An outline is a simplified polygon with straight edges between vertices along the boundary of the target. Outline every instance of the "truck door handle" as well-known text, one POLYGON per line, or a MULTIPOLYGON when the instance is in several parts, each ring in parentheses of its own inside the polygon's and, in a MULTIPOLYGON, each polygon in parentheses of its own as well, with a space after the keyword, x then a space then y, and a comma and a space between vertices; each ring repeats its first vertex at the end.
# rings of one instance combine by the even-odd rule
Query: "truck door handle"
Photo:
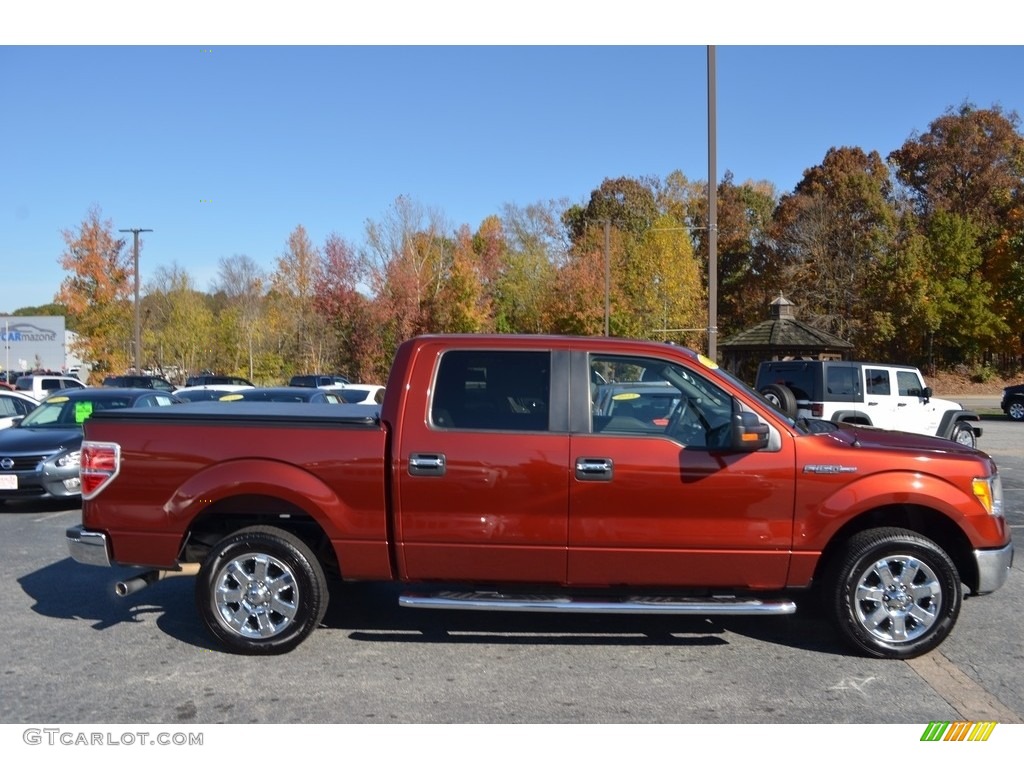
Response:
POLYGON ((445 473, 446 463, 444 454, 436 453, 414 453, 409 456, 408 470, 409 474, 415 476, 443 476, 445 473))
POLYGON ((907 403, 903 402, 899 402, 897 405, 897 407, 906 407, 907 403))
POLYGON ((575 464, 575 479, 592 481, 597 480, 611 480, 613 476, 613 460, 606 458, 577 458, 575 464))

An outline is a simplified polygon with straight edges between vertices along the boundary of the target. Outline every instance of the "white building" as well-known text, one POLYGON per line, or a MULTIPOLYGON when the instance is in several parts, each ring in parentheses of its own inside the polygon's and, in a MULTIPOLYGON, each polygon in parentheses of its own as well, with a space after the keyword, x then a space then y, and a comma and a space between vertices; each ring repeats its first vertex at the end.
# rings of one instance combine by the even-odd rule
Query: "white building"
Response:
POLYGON ((81 362, 70 358, 67 349, 70 342, 65 327, 65 316, 0 316, 0 368, 5 371, 21 371, 37 369, 64 371, 81 362))

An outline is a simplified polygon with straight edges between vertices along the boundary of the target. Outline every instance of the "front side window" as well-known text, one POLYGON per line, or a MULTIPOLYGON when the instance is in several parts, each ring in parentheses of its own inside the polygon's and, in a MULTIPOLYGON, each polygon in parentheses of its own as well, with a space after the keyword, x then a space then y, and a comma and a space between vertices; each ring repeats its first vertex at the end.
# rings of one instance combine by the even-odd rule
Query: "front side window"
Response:
POLYGON ((518 431, 549 431, 549 418, 551 356, 549 352, 518 351, 452 350, 442 356, 435 380, 430 413, 431 424, 439 428, 454 429, 518 431))
POLYGON ((592 385, 592 431, 596 433, 647 436, 661 435, 690 447, 714 450, 728 447, 733 403, 730 395, 708 379, 681 365, 654 359, 617 356, 590 355, 591 382, 605 382, 592 385))

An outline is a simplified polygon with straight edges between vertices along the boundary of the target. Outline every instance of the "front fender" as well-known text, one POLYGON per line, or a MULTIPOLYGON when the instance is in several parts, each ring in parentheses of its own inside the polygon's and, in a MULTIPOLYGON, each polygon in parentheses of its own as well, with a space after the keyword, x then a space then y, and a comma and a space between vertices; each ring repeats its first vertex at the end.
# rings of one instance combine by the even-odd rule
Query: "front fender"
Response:
POLYGON ((1002 519, 988 515, 975 496, 943 477, 921 471, 895 470, 877 473, 855 479, 832 491, 823 498, 815 499, 812 487, 815 481, 804 479, 805 491, 798 491, 798 516, 795 527, 794 550, 822 551, 839 530, 859 517, 889 506, 910 506, 930 509, 948 518, 962 531, 973 547, 990 547, 1005 536, 1005 525, 1000 526, 1002 519))

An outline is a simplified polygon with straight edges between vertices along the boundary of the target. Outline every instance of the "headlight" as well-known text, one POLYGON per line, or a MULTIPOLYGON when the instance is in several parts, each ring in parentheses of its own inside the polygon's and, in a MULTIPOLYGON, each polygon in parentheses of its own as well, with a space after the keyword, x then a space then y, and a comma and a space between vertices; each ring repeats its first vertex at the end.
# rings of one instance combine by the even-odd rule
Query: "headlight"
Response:
POLYGON ((55 465, 62 468, 76 468, 80 466, 80 462, 81 452, 76 450, 68 453, 56 459, 55 465))
POLYGON ((1000 476, 997 474, 987 478, 974 478, 972 484, 974 494, 988 513, 996 517, 1003 517, 1003 490, 1000 476))

